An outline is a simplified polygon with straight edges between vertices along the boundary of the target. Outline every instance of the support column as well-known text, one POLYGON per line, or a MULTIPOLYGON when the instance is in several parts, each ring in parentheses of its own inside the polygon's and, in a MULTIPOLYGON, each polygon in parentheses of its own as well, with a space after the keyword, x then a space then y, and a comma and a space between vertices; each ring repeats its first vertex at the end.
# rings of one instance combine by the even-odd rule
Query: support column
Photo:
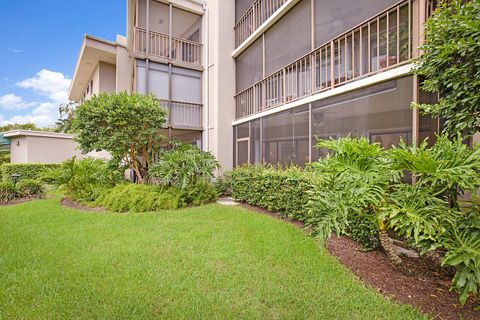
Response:
POLYGON ((220 163, 223 171, 231 168, 233 163, 233 127, 232 123, 235 115, 235 61, 231 54, 235 49, 235 34, 234 30, 235 18, 235 2, 232 0, 212 0, 207 2, 208 20, 208 29, 209 49, 207 53, 209 64, 205 67, 208 71, 208 77, 203 76, 208 83, 208 90, 206 100, 209 105, 208 120, 206 121, 208 124, 206 135, 208 135, 208 143, 207 150, 213 153, 220 163))

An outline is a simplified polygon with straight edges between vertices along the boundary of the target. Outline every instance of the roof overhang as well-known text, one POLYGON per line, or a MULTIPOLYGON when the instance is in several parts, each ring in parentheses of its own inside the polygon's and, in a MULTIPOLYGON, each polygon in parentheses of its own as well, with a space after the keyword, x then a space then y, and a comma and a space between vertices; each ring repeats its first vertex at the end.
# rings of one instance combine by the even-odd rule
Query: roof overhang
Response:
POLYGON ((83 93, 93 73, 100 62, 105 62, 111 64, 116 65, 116 43, 88 35, 85 35, 76 66, 69 92, 69 100, 74 101, 78 101, 83 93))
POLYGON ((73 134, 69 134, 52 132, 41 131, 21 130, 14 130, 12 131, 4 132, 3 135, 6 138, 11 138, 23 136, 36 137, 52 138, 73 140, 74 139, 74 135, 73 134))

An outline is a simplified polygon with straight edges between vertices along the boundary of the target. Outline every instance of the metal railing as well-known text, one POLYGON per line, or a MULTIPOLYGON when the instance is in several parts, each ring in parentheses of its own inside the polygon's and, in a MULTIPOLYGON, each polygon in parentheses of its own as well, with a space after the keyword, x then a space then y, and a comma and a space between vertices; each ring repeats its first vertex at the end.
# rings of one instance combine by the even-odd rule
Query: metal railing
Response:
POLYGON ((236 48, 247 39, 256 30, 288 0, 256 0, 249 8, 236 24, 234 28, 235 32, 235 42, 236 48))
POLYGON ((317 48, 313 51, 239 93, 235 96, 236 114, 237 119, 257 113, 301 98, 316 93, 331 89, 357 79, 365 77, 404 63, 412 59, 412 5, 414 0, 406 0, 386 10, 362 24, 317 48))
POLYGON ((134 30, 134 53, 140 53, 147 54, 147 46, 149 55, 171 60, 198 65, 201 65, 202 44, 192 41, 175 37, 171 38, 167 35, 149 30, 149 34, 148 38, 146 29, 135 27, 134 30), (170 39, 171 41, 171 49, 170 46, 170 39), (147 38, 148 40, 148 46, 147 43, 147 38))
POLYGON ((191 103, 175 101, 161 100, 160 102, 162 107, 169 111, 170 111, 168 118, 168 125, 172 126, 172 128, 182 128, 203 129, 203 106, 200 104, 191 103))

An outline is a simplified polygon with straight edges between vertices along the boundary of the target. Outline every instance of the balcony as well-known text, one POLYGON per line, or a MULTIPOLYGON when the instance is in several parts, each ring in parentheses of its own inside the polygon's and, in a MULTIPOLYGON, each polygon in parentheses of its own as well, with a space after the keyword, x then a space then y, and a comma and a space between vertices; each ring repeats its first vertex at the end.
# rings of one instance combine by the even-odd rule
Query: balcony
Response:
POLYGON ((192 129, 203 130, 203 115, 202 117, 203 108, 201 104, 197 104, 184 102, 161 100, 160 103, 162 107, 169 111, 168 125, 176 129, 192 129))
POLYGON ((414 0, 405 0, 332 40, 246 89, 235 96, 236 119, 247 117, 310 95, 329 90, 345 84, 409 62, 412 57, 412 5, 414 0))
POLYGON ((288 1, 286 0, 256 0, 237 23, 234 28, 235 32, 235 46, 237 47, 241 44, 261 26, 271 16, 284 4, 288 1))
POLYGON ((202 44, 187 40, 162 34, 157 32, 149 31, 147 36, 147 30, 139 27, 134 27, 134 53, 139 54, 143 54, 167 60, 169 62, 185 63, 197 67, 201 67, 202 63, 202 44))

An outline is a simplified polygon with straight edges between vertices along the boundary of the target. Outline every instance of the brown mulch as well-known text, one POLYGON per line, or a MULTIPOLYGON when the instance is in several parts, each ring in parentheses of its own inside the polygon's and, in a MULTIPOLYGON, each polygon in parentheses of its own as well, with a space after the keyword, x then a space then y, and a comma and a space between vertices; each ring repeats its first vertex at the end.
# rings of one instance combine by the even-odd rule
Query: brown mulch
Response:
POLYGON ((68 208, 75 209, 80 211, 91 212, 99 212, 97 213, 105 212, 104 208, 98 207, 91 207, 85 206, 67 197, 64 197, 61 201, 61 205, 68 208))
POLYGON ((386 296, 392 296, 398 301, 416 306, 425 313, 430 315, 437 319, 480 319, 480 312, 473 309, 480 304, 480 299, 471 299, 463 306, 459 305, 457 293, 449 291, 451 279, 446 272, 440 272, 427 262, 421 259, 415 259, 403 257, 404 267, 408 272, 395 268, 390 264, 386 255, 379 251, 363 252, 360 244, 346 237, 333 237, 327 241, 326 247, 339 261, 350 269, 353 273, 367 284, 375 288, 386 296))

